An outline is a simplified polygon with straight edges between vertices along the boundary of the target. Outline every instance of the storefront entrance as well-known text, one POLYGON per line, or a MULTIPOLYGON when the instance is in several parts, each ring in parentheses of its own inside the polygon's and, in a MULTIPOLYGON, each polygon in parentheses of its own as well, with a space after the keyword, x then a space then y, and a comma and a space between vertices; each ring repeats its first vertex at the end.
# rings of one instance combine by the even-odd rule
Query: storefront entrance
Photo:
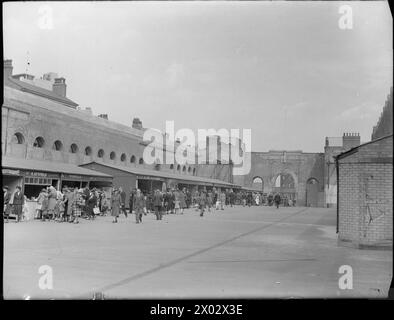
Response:
POLYGON ((163 181, 157 179, 151 178, 153 179, 142 179, 138 177, 137 182, 138 189, 139 189, 145 194, 146 194, 158 189, 161 191, 163 186, 163 181))
POLYGON ((9 190, 11 193, 15 191, 16 186, 22 186, 23 184, 23 177, 19 175, 21 174, 19 170, 15 170, 3 169, 2 172, 2 186, 8 186, 9 190))

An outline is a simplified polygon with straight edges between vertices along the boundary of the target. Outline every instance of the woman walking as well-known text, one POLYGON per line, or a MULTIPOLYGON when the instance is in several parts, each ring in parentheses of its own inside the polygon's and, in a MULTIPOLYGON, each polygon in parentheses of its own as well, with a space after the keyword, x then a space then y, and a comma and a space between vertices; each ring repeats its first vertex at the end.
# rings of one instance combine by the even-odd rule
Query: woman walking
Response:
POLYGON ((186 189, 184 188, 183 190, 179 192, 179 197, 178 195, 179 201, 179 205, 181 214, 185 213, 184 212, 184 210, 187 206, 186 201, 186 189))
POLYGON ((142 216, 144 212, 145 209, 146 211, 144 195, 142 194, 140 189, 137 189, 137 192, 134 201, 134 208, 136 216, 136 223, 142 223, 142 216))
POLYGON ((25 199, 24 195, 21 191, 21 187, 17 185, 16 190, 13 196, 12 203, 14 211, 13 213, 16 215, 16 222, 20 222, 22 218, 22 214, 23 206, 25 203, 25 199))
POLYGON ((75 196, 73 203, 73 223, 78 224, 79 222, 78 218, 82 215, 82 211, 85 205, 85 201, 82 194, 83 194, 83 189, 79 189, 75 196))
POLYGON ((207 199, 206 201, 206 196, 205 191, 201 191, 201 193, 199 197, 199 201, 200 215, 202 217, 204 213, 206 205, 207 199))
POLYGON ((112 194, 111 201, 111 214, 113 218, 113 219, 112 223, 116 223, 118 222, 117 219, 119 216, 120 209, 121 205, 121 199, 120 192, 115 188, 112 194))

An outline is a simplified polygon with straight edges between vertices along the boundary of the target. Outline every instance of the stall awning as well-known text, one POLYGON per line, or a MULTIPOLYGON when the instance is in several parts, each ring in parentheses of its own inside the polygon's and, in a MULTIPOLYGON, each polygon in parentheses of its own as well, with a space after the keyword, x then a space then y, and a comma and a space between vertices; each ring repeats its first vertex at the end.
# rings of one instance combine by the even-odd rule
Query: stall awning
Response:
POLYGON ((258 192, 262 192, 264 191, 260 188, 248 187, 242 187, 242 190, 247 191, 258 192))
POLYGON ((96 171, 87 169, 76 165, 65 163, 51 161, 31 160, 6 157, 2 157, 2 168, 23 170, 28 171, 34 171, 55 173, 62 174, 63 177, 68 177, 71 179, 76 179, 90 177, 99 178, 106 181, 108 180, 112 180, 112 176, 96 171))
POLYGON ((240 186, 230 183, 216 179, 178 174, 171 173, 163 171, 158 171, 141 168, 136 167, 120 166, 111 164, 94 162, 89 162, 80 166, 86 166, 94 164, 104 166, 122 171, 136 175, 140 179, 148 179, 151 177, 161 179, 171 179, 179 181, 179 183, 190 184, 196 184, 201 185, 222 187, 231 188, 240 188, 240 186))

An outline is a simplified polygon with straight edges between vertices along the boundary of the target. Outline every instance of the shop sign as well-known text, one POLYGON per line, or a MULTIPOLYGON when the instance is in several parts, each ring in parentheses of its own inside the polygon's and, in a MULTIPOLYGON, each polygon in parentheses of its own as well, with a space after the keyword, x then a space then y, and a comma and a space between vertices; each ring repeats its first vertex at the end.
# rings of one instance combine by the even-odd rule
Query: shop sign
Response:
POLYGON ((25 171, 24 174, 24 176, 29 177, 47 178, 58 178, 58 174, 52 173, 41 172, 35 171, 25 171))
POLYGON ((91 181, 106 181, 110 182, 112 181, 112 177, 89 177, 88 179, 91 181))
POLYGON ((20 176, 20 170, 4 169, 2 169, 2 174, 5 175, 11 175, 20 176))
POLYGON ((65 179, 79 180, 78 181, 82 180, 82 176, 70 174, 62 174, 62 178, 65 179))
POLYGON ((143 180, 153 180, 162 181, 165 179, 160 177, 144 176, 138 176, 138 179, 143 180))

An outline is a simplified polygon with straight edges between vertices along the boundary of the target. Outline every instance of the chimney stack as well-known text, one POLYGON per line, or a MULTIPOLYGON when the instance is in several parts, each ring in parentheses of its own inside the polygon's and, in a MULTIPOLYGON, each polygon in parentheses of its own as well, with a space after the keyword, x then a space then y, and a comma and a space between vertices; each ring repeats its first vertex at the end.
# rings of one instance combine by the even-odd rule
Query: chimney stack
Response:
POLYGON ((342 145, 344 149, 348 150, 355 147, 360 145, 360 134, 358 133, 344 133, 342 139, 342 145))
POLYGON ((6 60, 4 60, 4 79, 6 79, 12 76, 13 71, 12 60, 8 59, 6 60))
POLYGON ((59 96, 66 97, 66 87, 65 78, 61 77, 62 78, 56 78, 54 79, 53 88, 53 92, 59 95, 59 96))
POLYGON ((101 118, 108 120, 108 114, 99 114, 98 117, 101 118))
POLYGON ((141 130, 143 129, 142 124, 142 123, 139 118, 135 118, 133 119, 132 128, 136 129, 141 130))

